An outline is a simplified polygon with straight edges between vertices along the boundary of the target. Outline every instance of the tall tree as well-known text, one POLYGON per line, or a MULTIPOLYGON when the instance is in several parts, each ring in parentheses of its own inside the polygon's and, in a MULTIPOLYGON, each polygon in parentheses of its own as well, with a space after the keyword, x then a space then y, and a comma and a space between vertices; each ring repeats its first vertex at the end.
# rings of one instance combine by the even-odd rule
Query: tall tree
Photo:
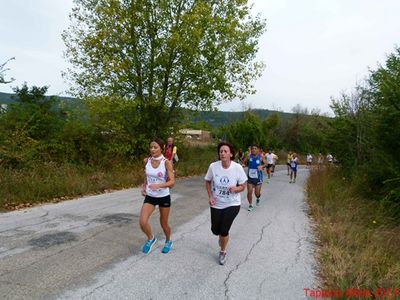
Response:
POLYGON ((328 138, 329 146, 338 158, 347 173, 352 175, 360 189, 369 196, 382 199, 383 204, 388 201, 397 205, 392 211, 397 214, 397 219, 400 220, 400 164, 397 157, 400 149, 400 48, 396 48, 394 53, 389 54, 384 65, 379 65, 377 69, 370 71, 370 76, 363 85, 358 85, 353 92, 347 95, 343 94, 340 99, 332 101, 331 107, 335 114, 335 118, 330 121, 331 126, 328 138))
POLYGON ((14 166, 28 164, 36 160, 55 158, 51 155, 57 152, 60 144, 59 135, 62 130, 64 123, 62 112, 57 106, 57 101, 56 97, 45 97, 48 87, 38 87, 34 86, 29 88, 26 83, 20 88, 18 87, 14 88, 16 103, 10 104, 5 113, 0 116, 0 163, 9 166, 14 166))
POLYGON ((371 124, 369 133, 373 138, 370 147, 374 152, 371 161, 376 162, 374 165, 379 165, 379 171, 371 172, 370 177, 375 177, 375 182, 382 183, 387 198, 392 200, 398 204, 398 220, 400 220, 400 163, 398 159, 398 155, 400 150, 400 47, 396 47, 394 52, 388 55, 384 65, 379 65, 378 70, 372 71, 368 82, 371 99, 371 124))
POLYGON ((268 144, 263 146, 268 146, 269 149, 276 149, 279 145, 280 147, 279 135, 278 131, 281 124, 281 119, 278 113, 273 113, 262 121, 262 129, 263 133, 266 137, 267 143, 268 144))
POLYGON ((255 92, 251 82, 261 74, 263 64, 255 61, 258 39, 265 29, 265 21, 250 14, 251 7, 246 0, 77 0, 70 16, 71 24, 62 36, 67 47, 65 55, 73 67, 64 74, 75 84, 74 93, 79 96, 119 95, 136 101, 139 113, 157 115, 159 120, 169 122, 175 115, 178 107, 186 107, 200 109, 212 109, 215 105, 255 92))
POLYGON ((263 132, 262 123, 259 117, 250 110, 245 112, 244 119, 235 122, 221 127, 217 131, 217 135, 220 137, 225 138, 228 142, 232 143, 235 148, 246 148, 254 143, 264 147, 266 143, 265 133, 263 132))

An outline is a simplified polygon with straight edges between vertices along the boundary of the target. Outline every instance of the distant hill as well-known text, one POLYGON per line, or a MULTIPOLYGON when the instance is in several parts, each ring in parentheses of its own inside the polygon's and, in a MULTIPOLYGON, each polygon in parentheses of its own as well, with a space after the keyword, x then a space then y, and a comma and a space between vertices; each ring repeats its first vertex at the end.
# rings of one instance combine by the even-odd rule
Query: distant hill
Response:
POLYGON ((13 103, 16 101, 12 99, 12 96, 15 94, 12 94, 0 92, 0 104, 8 104, 13 103))
MULTIPOLYGON (((0 92, 0 104, 10 104, 15 102, 15 99, 12 98, 15 97, 15 94, 9 93, 0 92)), ((75 99, 71 97, 59 96, 54 96, 56 97, 60 100, 73 100, 75 99)), ((50 96, 44 96, 47 97, 52 97, 50 96)))
MULTIPOLYGON (((209 123, 213 127, 217 127, 231 123, 240 120, 244 118, 246 112, 238 112, 216 111, 202 111, 198 112, 192 112, 192 117, 191 115, 192 122, 196 122, 203 121, 209 123)), ((279 115, 283 121, 287 119, 293 114, 283 112, 275 111, 264 109, 254 109, 251 111, 261 119, 264 119, 275 113, 279 115)))
MULTIPOLYGON (((234 122, 243 119, 245 115, 245 112, 238 112, 216 111, 189 111, 188 112, 190 115, 191 122, 195 123, 198 122, 205 122, 209 124, 214 128, 234 122)), ((288 113, 263 109, 255 109, 251 111, 262 119, 263 119, 275 113, 279 114, 282 120, 286 120, 290 117, 291 113, 288 113)), ((13 98, 16 94, 0 92, 0 104, 8 104, 16 102, 13 98)), ((76 98, 68 97, 56 96, 60 100, 68 100, 72 101, 76 98)), ((45 97, 50 97, 49 95, 45 97)))

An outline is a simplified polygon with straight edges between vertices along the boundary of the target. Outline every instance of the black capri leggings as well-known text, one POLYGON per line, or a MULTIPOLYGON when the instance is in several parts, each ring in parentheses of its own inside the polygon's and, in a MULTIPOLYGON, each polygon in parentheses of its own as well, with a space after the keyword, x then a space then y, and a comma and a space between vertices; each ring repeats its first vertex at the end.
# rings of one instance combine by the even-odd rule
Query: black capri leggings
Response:
POLYGON ((240 206, 232 206, 222 209, 212 208, 211 206, 211 231, 212 231, 214 235, 219 235, 225 237, 229 235, 229 231, 234 219, 238 214, 240 210, 240 206))

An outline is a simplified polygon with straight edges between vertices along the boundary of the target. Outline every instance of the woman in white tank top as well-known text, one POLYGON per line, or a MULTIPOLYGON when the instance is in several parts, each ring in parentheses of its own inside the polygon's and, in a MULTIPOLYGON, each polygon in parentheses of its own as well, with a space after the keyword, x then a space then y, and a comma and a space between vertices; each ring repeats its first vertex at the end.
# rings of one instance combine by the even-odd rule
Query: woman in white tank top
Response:
POLYGON ((162 150, 164 146, 164 142, 160 139, 154 139, 150 144, 150 149, 151 157, 146 161, 145 169, 146 175, 142 190, 142 194, 145 198, 140 215, 140 224, 142 231, 147 235, 147 240, 142 249, 145 254, 149 253, 158 239, 153 235, 151 227, 148 222, 157 205, 159 206, 160 216, 160 223, 166 237, 166 241, 162 251, 164 253, 168 253, 172 246, 171 233, 171 229, 169 225, 168 220, 171 202, 170 193, 170 187, 174 186, 175 180, 172 162, 166 159, 162 154, 162 150))

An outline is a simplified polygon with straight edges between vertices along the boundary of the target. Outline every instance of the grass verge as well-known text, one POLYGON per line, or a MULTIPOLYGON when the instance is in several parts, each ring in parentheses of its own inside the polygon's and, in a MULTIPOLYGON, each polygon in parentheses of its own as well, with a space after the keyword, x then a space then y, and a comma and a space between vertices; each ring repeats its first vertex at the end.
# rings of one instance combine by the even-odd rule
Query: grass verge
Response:
MULTIPOLYGON (((0 168, 0 210, 14 210, 34 206, 35 204, 47 202, 57 202, 85 195, 103 193, 108 191, 139 186, 143 182, 144 174, 144 168, 143 161, 139 159, 140 160, 115 163, 107 167, 66 164, 57 164, 53 162, 44 162, 32 168, 19 170, 0 168)), ((200 146, 198 147, 187 147, 179 149, 179 162, 174 166, 176 177, 182 177, 203 174, 205 173, 210 162, 216 159, 216 146, 200 146)))
POLYGON ((380 288, 397 289, 400 293, 400 227, 390 219, 390 212, 383 209, 378 202, 358 196, 351 183, 348 179, 342 176, 338 170, 325 170, 319 171, 312 171, 307 184, 308 200, 310 208, 310 213, 315 222, 315 229, 317 237, 317 257, 320 268, 319 276, 324 284, 323 288, 328 290, 339 289, 344 291, 350 288, 374 291, 380 288))

